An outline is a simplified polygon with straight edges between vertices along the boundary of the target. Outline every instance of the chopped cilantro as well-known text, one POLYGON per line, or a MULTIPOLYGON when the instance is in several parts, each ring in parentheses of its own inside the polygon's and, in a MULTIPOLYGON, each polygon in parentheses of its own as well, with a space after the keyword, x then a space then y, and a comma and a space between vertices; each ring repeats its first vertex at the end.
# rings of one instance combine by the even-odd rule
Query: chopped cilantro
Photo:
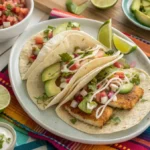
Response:
POLYGON ((74 64, 74 63, 73 59, 72 62, 71 60, 67 66, 68 67, 69 67, 74 64))
POLYGON ((75 28, 79 28, 80 26, 80 24, 76 22, 68 22, 67 28, 68 27, 75 28))
POLYGON ((48 26, 48 29, 54 30, 55 28, 56 27, 50 26, 48 26))
POLYGON ((10 10, 6 10, 4 13, 7 17, 12 15, 11 11, 10 10))
POLYGON ((141 99, 140 103, 141 101, 142 103, 147 101, 149 101, 145 99, 141 99))
POLYGON ((12 6, 9 4, 6 5, 7 9, 12 10, 12 6))
POLYGON ((9 142, 10 144, 11 138, 7 138, 6 141, 9 145, 9 142))
POLYGON ((73 72, 62 72, 62 77, 67 77, 73 74, 73 72))
POLYGON ((70 123, 74 124, 78 121, 77 120, 76 118, 73 118, 69 120, 72 122, 70 123))
POLYGON ((110 50, 104 53, 107 55, 113 55, 114 54, 114 50, 110 50))
POLYGON ((90 83, 89 85, 88 83, 88 89, 92 91, 95 91, 97 87, 96 88, 97 80, 95 77, 90 83))
POLYGON ((132 78, 131 83, 136 84, 134 85, 139 85, 140 83, 140 79, 138 74, 134 74, 136 75, 132 78))
POLYGON ((60 53, 61 60, 64 62, 68 62, 72 60, 72 57, 67 53, 62 53, 61 55, 60 53))
POLYGON ((113 117, 111 120, 112 123, 116 125, 120 123, 121 121, 119 117, 113 117))
POLYGON ((47 30, 44 30, 44 34, 46 34, 46 36, 49 32, 49 29, 45 29, 47 30))
POLYGON ((92 54, 94 52, 92 51, 87 51, 83 54, 82 58, 83 58, 87 56, 92 54))
POLYGON ((47 93, 43 93, 43 95, 38 97, 35 97, 36 100, 37 98, 37 103, 40 104, 45 101, 49 98, 46 94, 47 93))

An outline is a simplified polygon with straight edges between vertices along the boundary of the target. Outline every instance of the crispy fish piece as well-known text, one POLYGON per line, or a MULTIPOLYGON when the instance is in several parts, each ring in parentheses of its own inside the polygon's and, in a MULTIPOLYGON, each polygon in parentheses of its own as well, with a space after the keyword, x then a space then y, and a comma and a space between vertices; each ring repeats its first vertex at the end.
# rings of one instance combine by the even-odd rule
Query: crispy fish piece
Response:
POLYGON ((64 105, 65 110, 69 112, 69 114, 77 119, 93 126, 100 127, 101 127, 109 120, 113 113, 113 109, 109 107, 106 107, 106 108, 102 115, 99 119, 96 119, 95 115, 96 113, 96 109, 101 105, 97 105, 99 106, 93 110, 91 114, 88 114, 82 111, 77 107, 78 108, 73 108, 70 106, 71 102, 70 101, 65 104, 64 105))
POLYGON ((132 109, 135 105, 140 99, 143 95, 144 94, 144 90, 138 86, 134 86, 134 87, 130 93, 126 94, 118 94, 117 97, 117 101, 113 101, 108 104, 109 106, 122 109, 132 109))

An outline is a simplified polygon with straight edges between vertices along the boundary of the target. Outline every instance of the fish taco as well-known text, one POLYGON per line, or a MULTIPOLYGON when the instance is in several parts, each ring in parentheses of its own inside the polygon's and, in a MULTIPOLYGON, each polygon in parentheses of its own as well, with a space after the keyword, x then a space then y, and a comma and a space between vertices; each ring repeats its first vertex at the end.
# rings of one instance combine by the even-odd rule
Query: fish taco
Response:
MULTIPOLYGON (((74 83, 82 77, 87 75, 90 71, 107 63, 112 61, 121 55, 119 51, 115 52, 111 50, 109 50, 98 41, 86 33, 81 31, 74 31, 74 33, 68 35, 60 42, 56 48, 48 53, 45 58, 44 61, 39 64, 29 76, 27 82, 27 90, 29 95, 32 100, 39 108, 43 110, 61 101, 66 94, 74 87, 74 83)), ((44 46, 48 46, 49 42, 44 46)))
POLYGON ((134 68, 130 68, 128 64, 120 66, 119 67, 118 62, 123 60, 119 58, 110 63, 98 68, 94 70, 87 76, 80 79, 81 80, 76 86, 70 94, 57 106, 56 111, 57 115, 64 121, 68 124, 77 129, 83 132, 91 134, 106 134, 120 131, 128 129, 137 124, 149 113, 150 109, 150 77, 147 73, 142 70, 134 68))

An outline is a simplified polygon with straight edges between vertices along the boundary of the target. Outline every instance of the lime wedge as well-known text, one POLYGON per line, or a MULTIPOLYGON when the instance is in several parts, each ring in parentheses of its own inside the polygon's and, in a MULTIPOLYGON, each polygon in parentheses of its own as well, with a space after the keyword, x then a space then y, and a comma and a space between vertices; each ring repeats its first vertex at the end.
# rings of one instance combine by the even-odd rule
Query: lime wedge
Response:
POLYGON ((10 95, 8 91, 4 86, 0 85, 0 112, 8 106, 10 102, 10 95))
POLYGON ((118 0, 91 0, 92 4, 97 7, 101 9, 106 9, 111 7, 116 4, 118 0))
POLYGON ((98 35, 98 40, 105 46, 110 49, 112 49, 112 30, 111 23, 112 25, 111 20, 110 18, 109 20, 108 20, 100 27, 98 35))
POLYGON ((128 54, 134 51, 135 49, 136 51, 137 46, 133 43, 124 39, 121 37, 115 34, 113 34, 113 41, 114 45, 116 48, 116 49, 120 51, 124 54, 128 54))

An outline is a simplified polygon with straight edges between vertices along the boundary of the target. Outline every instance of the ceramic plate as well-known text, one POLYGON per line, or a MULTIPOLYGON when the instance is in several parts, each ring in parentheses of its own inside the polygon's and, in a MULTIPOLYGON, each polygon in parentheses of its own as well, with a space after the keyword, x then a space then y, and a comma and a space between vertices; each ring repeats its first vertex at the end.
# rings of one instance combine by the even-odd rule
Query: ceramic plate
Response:
POLYGON ((148 27, 144 25, 137 21, 133 14, 130 10, 130 7, 133 0, 122 0, 122 8, 124 13, 129 20, 133 23, 139 27, 143 29, 148 30, 150 31, 150 27, 148 27))
MULTIPOLYGON (((49 25, 56 26, 65 22, 70 21, 76 21, 80 23, 81 25, 81 29, 96 38, 99 28, 102 24, 101 22, 85 19, 53 19, 55 20, 51 20, 40 23, 35 26, 30 28, 23 33, 16 42, 11 51, 10 59, 9 64, 9 73, 11 81, 12 86, 16 96, 17 96, 19 102, 27 114, 36 122, 44 128, 49 131, 57 135, 70 140, 84 143, 93 144, 110 144, 125 141, 130 139, 138 135, 144 131, 150 125, 150 121, 148 117, 150 118, 150 114, 145 117, 143 121, 139 124, 127 130, 111 134, 99 135, 92 135, 86 134, 75 129, 68 125, 60 119, 57 116, 55 112, 55 106, 54 106, 50 108, 45 111, 41 111, 34 105, 30 99, 26 90, 26 83, 22 81, 20 75, 18 65, 19 67, 19 56, 24 43, 25 43, 28 38, 40 31, 44 29, 49 25)), ((126 56, 130 63, 133 60, 137 62, 137 66, 145 70, 150 74, 150 63, 148 59, 139 47, 136 51, 128 56, 126 56)), ((131 40, 129 39, 116 29, 113 29, 113 32, 126 39, 131 40)))

